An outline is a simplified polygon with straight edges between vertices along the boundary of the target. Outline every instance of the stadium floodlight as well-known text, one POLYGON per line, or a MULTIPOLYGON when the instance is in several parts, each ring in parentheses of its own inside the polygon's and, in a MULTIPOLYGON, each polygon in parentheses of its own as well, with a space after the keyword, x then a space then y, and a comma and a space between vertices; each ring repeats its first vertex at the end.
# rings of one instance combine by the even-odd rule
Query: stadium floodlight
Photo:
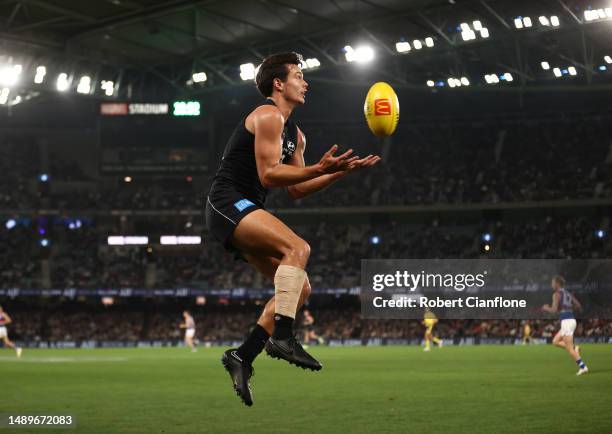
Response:
POLYGON ((560 21, 558 17, 559 16, 554 15, 550 17, 550 22, 553 27, 557 27, 560 25, 560 21))
POLYGON ((349 45, 344 47, 346 61, 350 62, 365 63, 372 61, 374 58, 374 51, 372 47, 366 45, 358 47, 354 49, 349 45))
POLYGON ((57 79, 56 85, 57 89, 58 90, 63 92, 64 91, 68 90, 69 86, 68 74, 64 73, 60 73, 57 79))
POLYGON ((461 77, 460 82, 462 85, 469 86, 470 84, 469 79, 466 77, 461 77))
POLYGON ((0 104, 4 105, 5 104, 8 102, 8 98, 10 93, 10 89, 8 88, 3 88, 0 92, 0 104))
POLYGON ((488 38, 490 36, 488 28, 484 27, 485 28, 480 29, 480 33, 482 38, 488 38))
POLYGON ((469 29, 468 30, 461 33, 462 38, 464 41, 468 41, 476 38, 475 32, 473 30, 469 29))
POLYGON ((520 29, 523 28, 523 24, 522 19, 521 17, 518 17, 514 19, 514 24, 516 29, 520 29))
POLYGON ((91 78, 88 76, 82 76, 77 86, 77 92, 83 94, 87 94, 90 92, 91 88, 91 78))
POLYGON ((605 231, 601 229, 600 229, 596 231, 596 236, 601 239, 602 237, 603 239, 605 235, 605 231))
POLYGON ((505 81, 510 82, 514 81, 513 80, 513 77, 511 73, 507 72, 503 75, 505 81))
POLYGON ((608 18, 612 18, 612 8, 610 7, 604 9, 605 13, 608 18))
POLYGON ((460 24, 460 29, 461 27, 462 32, 467 32, 471 30, 470 25, 464 22, 460 24))
POLYGON ((561 77, 562 75, 560 68, 556 67, 553 70, 554 75, 557 77, 561 77))
POLYGON ((240 76, 243 81, 252 80, 255 78, 255 67, 253 63, 247 63, 245 64, 241 64, 240 67, 240 76))
POLYGON ((451 77, 447 79, 447 84, 448 82, 449 87, 454 88, 456 86, 455 79, 451 77))
POLYGON ((577 72, 574 66, 570 66, 569 68, 568 66, 568 71, 570 75, 575 76, 577 75, 577 72))
POLYGON ((594 19, 593 16, 593 11, 591 10, 585 10, 584 13, 584 17, 587 22, 592 21, 594 19))
POLYGON ((305 60, 306 67, 309 69, 320 67, 321 65, 320 61, 316 58, 309 58, 305 60))
POLYGON ((194 83, 202 83, 206 81, 207 79, 207 74, 204 72, 197 72, 192 74, 192 79, 194 83))
POLYGON ((48 247, 50 243, 48 239, 44 238, 40 240, 40 245, 43 247, 48 247))
POLYGON ((609 64, 611 64, 612 62, 612 57, 610 55, 606 55, 605 57, 604 55, 604 61, 609 64))
POLYGON ((112 96, 114 92, 114 81, 102 80, 101 83, 101 87, 104 91, 106 96, 112 96))
POLYGON ((124 182, 127 183, 133 182, 131 181, 133 180, 131 176, 125 176, 124 178, 124 182))
POLYGON ((34 82, 35 84, 39 84, 43 83, 44 79, 45 76, 47 71, 45 66, 38 66, 36 69, 36 73, 34 78, 34 82))
POLYGON ((607 67, 605 65, 601 65, 598 67, 599 71, 603 71, 602 72, 607 70, 607 67))
POLYGON ((370 243, 376 245, 378 245, 379 244, 381 240, 380 237, 375 235, 370 238, 370 243))
POLYGON ((41 182, 48 182, 49 180, 49 175, 46 173, 42 173, 41 175, 40 173, 39 180, 41 182))
POLYGON ((5 226, 7 230, 10 230, 15 227, 17 223, 16 222, 14 219, 10 219, 6 221, 5 226))
POLYGON ((477 31, 481 30, 483 28, 482 23, 478 20, 474 21, 473 21, 472 25, 474 30, 477 31))
POLYGON ((433 47, 434 45, 434 39, 432 37, 429 37, 425 38, 425 45, 428 47, 433 47))
POLYGON ((427 80, 426 84, 427 84, 428 87, 434 87, 435 83, 433 80, 427 80))
POLYGON ((410 51, 411 49, 410 43, 405 41, 400 41, 395 44, 396 51, 399 53, 405 53, 410 51))
POLYGON ((491 248, 489 244, 485 244, 484 246, 484 250, 487 252, 490 251, 491 248))
POLYGON ((18 81, 23 68, 19 63, 15 65, 10 65, 0 68, 0 84, 9 87, 15 85, 18 81))
POLYGON ((606 14, 604 9, 599 9, 597 10, 598 16, 600 19, 604 19, 606 18, 606 14))
POLYGON ((422 49, 423 45, 421 41, 419 40, 414 40, 413 43, 414 48, 417 50, 418 50, 422 49))
POLYGON ((490 233, 485 233, 484 235, 483 233, 482 239, 487 242, 491 241, 492 237, 490 233))
POLYGON ((549 26, 550 24, 549 19, 545 16, 539 16, 539 18, 538 18, 541 25, 545 26, 549 26))
POLYGON ((525 28, 533 27, 532 26, 532 21, 530 17, 524 17, 523 20, 523 24, 525 28))
POLYGON ((546 61, 542 61, 541 64, 542 69, 545 70, 549 70, 550 68, 550 66, 548 62, 546 61))

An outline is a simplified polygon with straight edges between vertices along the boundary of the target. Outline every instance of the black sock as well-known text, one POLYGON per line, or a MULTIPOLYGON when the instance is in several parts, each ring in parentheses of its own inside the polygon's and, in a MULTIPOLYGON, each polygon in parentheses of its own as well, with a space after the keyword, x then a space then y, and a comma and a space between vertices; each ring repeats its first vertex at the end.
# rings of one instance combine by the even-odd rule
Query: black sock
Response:
POLYGON ((290 338, 292 336, 294 319, 290 317, 284 316, 279 314, 275 314, 275 326, 273 336, 276 339, 281 339, 281 340, 290 338))
POLYGON ((258 324, 256 324, 247 338, 237 350, 237 354, 247 363, 251 364, 254 360, 262 351, 266 342, 270 336, 265 329, 258 324))

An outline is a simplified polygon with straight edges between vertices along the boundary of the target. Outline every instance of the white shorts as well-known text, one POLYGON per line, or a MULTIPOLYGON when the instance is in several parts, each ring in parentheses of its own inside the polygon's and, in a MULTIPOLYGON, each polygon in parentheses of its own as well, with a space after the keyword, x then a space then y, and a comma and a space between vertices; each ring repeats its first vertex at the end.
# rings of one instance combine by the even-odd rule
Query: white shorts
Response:
POLYGON ((8 337, 7 328, 4 326, 0 326, 0 339, 3 338, 8 337))
POLYGON ((188 338, 193 338, 195 335, 195 329, 191 328, 192 329, 186 329, 185 333, 185 337, 188 338))
POLYGON ((565 320, 561 320, 561 324, 560 333, 561 336, 573 336, 576 328, 576 320, 574 319, 563 319, 565 320))

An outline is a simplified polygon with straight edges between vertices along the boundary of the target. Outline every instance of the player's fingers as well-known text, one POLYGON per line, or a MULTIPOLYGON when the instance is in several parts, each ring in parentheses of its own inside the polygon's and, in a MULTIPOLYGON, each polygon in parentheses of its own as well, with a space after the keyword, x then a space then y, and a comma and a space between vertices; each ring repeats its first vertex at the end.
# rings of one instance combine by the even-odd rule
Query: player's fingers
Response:
POLYGON ((323 155, 327 156, 333 156, 333 155, 336 151, 338 149, 338 145, 334 144, 335 145, 332 145, 330 149, 323 155))
POLYGON ((341 160, 345 159, 353 153, 353 149, 349 149, 349 150, 342 154, 337 157, 340 161, 341 160))

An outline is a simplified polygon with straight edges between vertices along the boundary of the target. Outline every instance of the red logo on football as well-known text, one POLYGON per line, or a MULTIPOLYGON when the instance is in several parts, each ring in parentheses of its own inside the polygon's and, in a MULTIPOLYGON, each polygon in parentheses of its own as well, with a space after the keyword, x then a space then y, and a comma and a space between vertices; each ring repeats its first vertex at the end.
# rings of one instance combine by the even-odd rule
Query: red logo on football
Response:
POLYGON ((390 115, 391 113, 391 104, 389 100, 387 99, 376 99, 374 102, 374 113, 376 116, 383 115, 390 115))

